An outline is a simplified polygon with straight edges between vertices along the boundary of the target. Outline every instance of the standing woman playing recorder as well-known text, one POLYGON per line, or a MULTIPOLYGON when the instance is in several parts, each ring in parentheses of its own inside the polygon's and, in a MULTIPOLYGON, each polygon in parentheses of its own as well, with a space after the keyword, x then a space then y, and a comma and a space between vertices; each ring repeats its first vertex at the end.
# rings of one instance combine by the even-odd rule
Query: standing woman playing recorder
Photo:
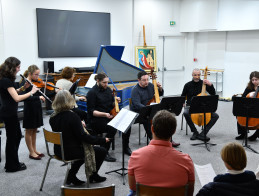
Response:
POLYGON ((8 57, 5 61, 0 67, 0 93, 2 104, 0 110, 0 114, 5 124, 6 134, 6 149, 5 151, 6 155, 5 172, 14 172, 24 170, 26 169, 26 164, 19 162, 18 153, 19 146, 22 134, 21 133, 20 124, 18 118, 17 112, 18 106, 18 102, 23 100, 29 97, 35 93, 38 89, 33 86, 31 91, 22 95, 17 94, 20 93, 30 86, 27 82, 25 85, 18 89, 16 89, 15 84, 16 75, 20 70, 20 64, 21 64, 20 60, 14 57, 8 57))
MULTIPOLYGON (((41 101, 45 102, 45 98, 38 92, 24 100, 24 111, 23 128, 25 128, 25 139, 29 152, 29 158, 31 159, 38 160, 42 160, 40 159, 45 155, 36 150, 36 139, 37 129, 43 125, 42 108, 42 106, 41 101)), ((25 71, 24 75, 30 82, 37 81, 38 81, 40 70, 36 65, 32 65, 28 67, 29 68, 25 71)), ((29 87, 29 88, 25 90, 25 93, 29 92, 32 88, 33 87, 29 87)))

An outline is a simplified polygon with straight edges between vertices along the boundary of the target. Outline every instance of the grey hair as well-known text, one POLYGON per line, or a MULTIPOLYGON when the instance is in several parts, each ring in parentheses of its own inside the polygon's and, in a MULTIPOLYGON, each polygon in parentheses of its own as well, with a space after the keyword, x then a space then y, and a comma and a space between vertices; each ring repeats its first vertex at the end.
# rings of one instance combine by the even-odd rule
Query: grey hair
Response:
POLYGON ((52 108, 53 108, 55 114, 54 115, 63 111, 67 111, 73 109, 75 105, 75 100, 72 96, 69 91, 65 90, 60 90, 56 95, 54 100, 52 104, 52 108))
POLYGON ((195 71, 200 71, 200 69, 198 68, 194 68, 192 72, 193 73, 195 71))

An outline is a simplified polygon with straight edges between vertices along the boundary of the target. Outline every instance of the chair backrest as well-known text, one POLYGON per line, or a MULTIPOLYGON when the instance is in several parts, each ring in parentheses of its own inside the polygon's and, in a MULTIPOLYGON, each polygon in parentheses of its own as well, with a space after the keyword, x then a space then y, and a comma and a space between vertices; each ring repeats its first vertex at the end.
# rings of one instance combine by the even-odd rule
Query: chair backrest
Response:
POLYGON ((137 183, 136 186, 137 196, 187 196, 188 194, 188 184, 184 185, 186 186, 168 188, 166 187, 159 187, 144 185, 137 183))
POLYGON ((113 184, 110 186, 103 187, 87 188, 81 188, 69 187, 61 186, 61 191, 63 196, 81 196, 85 195, 98 196, 114 196, 115 194, 115 185, 113 184))
POLYGON ((46 146, 48 155, 51 156, 50 153, 48 143, 50 143, 54 144, 59 145, 61 146, 62 156, 62 160, 64 160, 64 151, 63 146, 62 133, 60 132, 53 132, 49 131, 44 128, 43 129, 45 140, 46 146))

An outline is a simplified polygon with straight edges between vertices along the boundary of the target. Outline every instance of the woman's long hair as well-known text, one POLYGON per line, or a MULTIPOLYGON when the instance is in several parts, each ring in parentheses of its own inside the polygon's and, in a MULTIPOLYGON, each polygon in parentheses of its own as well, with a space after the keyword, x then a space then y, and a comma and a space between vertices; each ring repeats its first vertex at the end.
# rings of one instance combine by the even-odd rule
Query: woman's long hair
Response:
POLYGON ((6 59, 4 63, 0 66, 0 79, 2 79, 4 77, 8 78, 13 81, 15 81, 16 77, 16 71, 17 65, 18 67, 21 63, 20 60, 15 57, 10 57, 6 59))

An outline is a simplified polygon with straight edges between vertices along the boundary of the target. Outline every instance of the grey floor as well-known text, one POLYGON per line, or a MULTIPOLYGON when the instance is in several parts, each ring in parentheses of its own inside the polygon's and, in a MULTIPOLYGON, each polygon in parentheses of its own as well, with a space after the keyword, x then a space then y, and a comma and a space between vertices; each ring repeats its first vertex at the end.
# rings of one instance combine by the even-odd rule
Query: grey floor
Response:
MULTIPOLYGON (((34 195, 60 195, 60 187, 63 183, 66 167, 62 167, 60 162, 53 160, 50 164, 50 166, 42 193, 39 190, 40 185, 47 161, 46 157, 39 161, 28 159, 28 151, 24 139, 22 139, 19 151, 20 162, 25 162, 27 166, 27 170, 14 173, 4 173, 4 167, 5 157, 4 153, 5 145, 5 130, 2 128, 2 161, 0 164, 0 195, 34 195)), ((236 120, 232 113, 232 102, 219 102, 217 113, 219 114, 220 118, 208 135, 211 139, 211 142, 218 144, 212 147, 210 152, 207 151, 204 146, 193 147, 191 143, 196 143, 199 141, 190 141, 191 132, 186 136, 184 120, 184 130, 180 130, 181 120, 181 115, 177 116, 178 124, 177 129, 173 139, 182 144, 177 149, 190 155, 194 163, 202 165, 209 163, 211 163, 216 173, 217 174, 224 173, 226 170, 220 156, 220 151, 224 144, 234 141, 234 137, 237 135, 236 128, 236 120)), ((91 184, 91 187, 105 186, 108 185, 115 184, 115 195, 120 196, 127 195, 129 189, 126 176, 126 184, 123 185, 122 177, 119 174, 113 173, 105 175, 105 172, 112 170, 122 168, 122 162, 121 137, 117 133, 116 138, 116 146, 114 151, 110 153, 117 158, 117 162, 113 163, 104 162, 100 170, 99 174, 107 177, 107 182, 96 184, 91 184)), ((132 150, 145 146, 146 142, 146 138, 144 136, 144 128, 141 126, 141 145, 138 144, 138 125, 133 125, 130 143, 132 150)), ((259 163, 259 155, 254 153, 247 149, 248 164, 246 169, 254 171, 257 167, 259 163)), ((46 153, 42 129, 40 127, 40 132, 37 136, 37 147, 40 152, 46 153)), ((201 187, 200 182, 196 173, 195 195, 201 187)), ((259 151, 259 139, 254 142, 249 142, 253 148, 259 151)), ((84 170, 83 166, 79 171, 78 176, 81 180, 85 179, 84 170)), ((44 116, 44 124, 45 128, 50 129, 48 122, 50 116, 44 116)), ((128 156, 125 156, 125 165, 127 168, 128 156)), ((249 135, 253 133, 252 130, 249 135)))

